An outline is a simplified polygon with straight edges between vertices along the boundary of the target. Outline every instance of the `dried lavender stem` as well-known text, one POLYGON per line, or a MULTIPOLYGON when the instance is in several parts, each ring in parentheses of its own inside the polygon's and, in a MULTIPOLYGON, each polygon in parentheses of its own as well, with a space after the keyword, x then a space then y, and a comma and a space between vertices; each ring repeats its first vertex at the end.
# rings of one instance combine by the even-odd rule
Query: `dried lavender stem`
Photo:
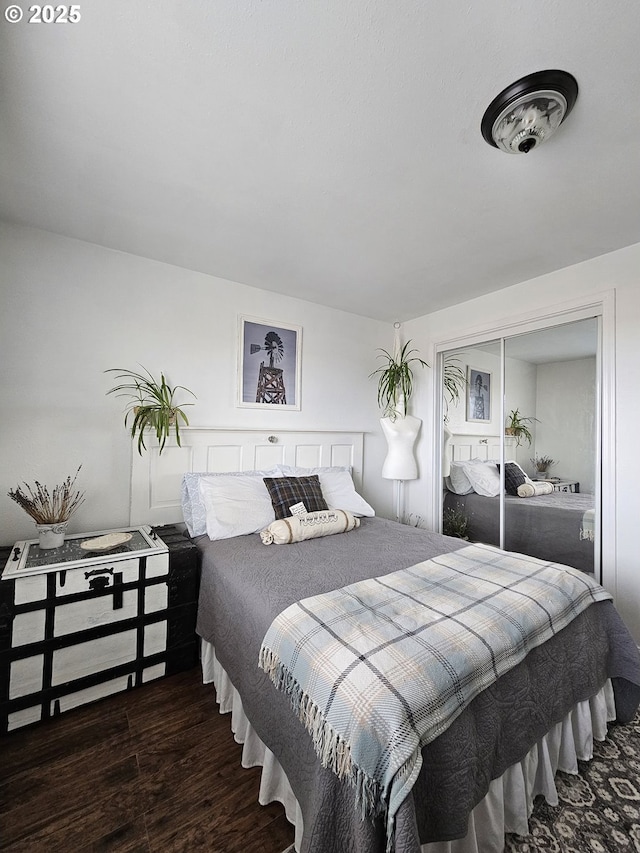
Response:
POLYGON ((49 524, 67 521, 84 500, 84 492, 74 491, 75 482, 82 466, 79 466, 73 479, 69 475, 63 483, 54 487, 52 495, 47 487, 35 480, 35 489, 26 483, 22 483, 28 492, 26 493, 19 485, 15 490, 11 490, 6 494, 20 506, 39 524, 49 524))

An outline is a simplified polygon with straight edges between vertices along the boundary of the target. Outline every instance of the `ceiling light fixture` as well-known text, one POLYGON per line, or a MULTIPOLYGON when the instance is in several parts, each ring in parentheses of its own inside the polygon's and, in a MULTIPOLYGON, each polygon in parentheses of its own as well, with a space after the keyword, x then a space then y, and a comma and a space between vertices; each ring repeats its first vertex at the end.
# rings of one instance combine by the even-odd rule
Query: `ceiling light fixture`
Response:
POLYGON ((550 138, 573 108, 578 95, 578 83, 571 74, 560 70, 547 70, 534 73, 524 77, 507 87, 491 102, 482 119, 481 132, 487 143, 508 153, 527 153, 550 138))

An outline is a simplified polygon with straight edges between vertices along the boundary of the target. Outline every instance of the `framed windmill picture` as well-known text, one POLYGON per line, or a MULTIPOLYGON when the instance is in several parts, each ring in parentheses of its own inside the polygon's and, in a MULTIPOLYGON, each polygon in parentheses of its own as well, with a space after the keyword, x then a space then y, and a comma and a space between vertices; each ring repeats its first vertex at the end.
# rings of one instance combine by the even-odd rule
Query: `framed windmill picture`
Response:
POLYGON ((491 419, 491 373, 472 368, 473 367, 467 366, 467 373, 466 422, 489 422, 491 419))
POLYGON ((245 316, 239 316, 238 391, 238 407, 271 408, 276 406, 281 409, 300 410, 301 358, 301 346, 302 328, 245 316))

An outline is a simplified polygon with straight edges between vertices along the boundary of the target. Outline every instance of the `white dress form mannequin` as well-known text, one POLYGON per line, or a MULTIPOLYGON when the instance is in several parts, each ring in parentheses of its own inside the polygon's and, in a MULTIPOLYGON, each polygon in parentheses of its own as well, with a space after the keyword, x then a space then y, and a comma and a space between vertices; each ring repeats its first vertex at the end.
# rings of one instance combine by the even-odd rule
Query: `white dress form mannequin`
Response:
POLYGON ((401 480, 409 480, 418 478, 417 465, 413 450, 415 442, 421 423, 419 418, 409 415, 397 414, 395 419, 388 417, 379 420, 388 445, 388 452, 382 468, 382 477, 386 479, 401 480))
MULTIPOLYGON (((419 418, 406 414, 406 404, 404 398, 401 394, 395 405, 395 417, 385 417, 380 419, 381 426, 387 442, 388 450, 382 469, 382 478, 394 480, 395 513, 397 522, 402 522, 404 507, 404 481, 418 479, 418 470, 413 448, 422 422, 419 418)), ((400 341, 400 322, 395 322, 394 327, 394 359, 397 359, 401 350, 400 341)))
POLYGON ((445 423, 443 425, 443 442, 442 465, 442 476, 446 477, 450 475, 450 458, 448 444, 453 435, 445 423))

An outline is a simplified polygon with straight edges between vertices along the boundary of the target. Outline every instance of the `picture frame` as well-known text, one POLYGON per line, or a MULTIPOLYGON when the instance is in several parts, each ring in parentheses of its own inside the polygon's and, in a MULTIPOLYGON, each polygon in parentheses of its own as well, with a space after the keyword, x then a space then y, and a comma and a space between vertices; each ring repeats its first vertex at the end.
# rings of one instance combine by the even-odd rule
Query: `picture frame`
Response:
POLYGON ((467 366, 466 422, 475 423, 486 423, 491 421, 491 373, 467 366))
POLYGON ((301 411, 301 357, 302 327, 240 314, 238 333, 238 391, 237 406, 243 408, 274 409, 296 411, 301 411))

